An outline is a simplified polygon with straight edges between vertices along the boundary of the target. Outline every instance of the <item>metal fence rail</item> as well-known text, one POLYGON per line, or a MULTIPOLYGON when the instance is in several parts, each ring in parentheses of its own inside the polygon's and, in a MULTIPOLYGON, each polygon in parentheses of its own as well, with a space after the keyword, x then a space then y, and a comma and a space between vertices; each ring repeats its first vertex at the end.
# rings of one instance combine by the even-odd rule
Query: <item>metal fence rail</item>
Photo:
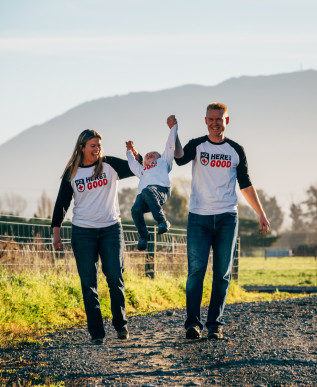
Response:
MULTIPOLYGON (((15 222, 17 221, 0 221, 0 268, 5 267, 9 270, 22 271, 27 269, 42 270, 54 269, 70 272, 76 271, 76 266, 71 247, 71 226, 65 226, 61 227, 61 236, 63 243, 63 251, 57 252, 53 249, 52 240, 52 231, 50 225, 46 224, 15 222)), ((138 241, 138 234, 135 225, 123 224, 124 238, 124 252, 125 268, 130 271, 154 278, 156 273, 169 273, 173 275, 187 274, 187 258, 186 247, 187 237, 185 229, 171 228, 169 232, 161 235, 157 235, 157 226, 149 226, 150 238, 147 251, 143 252, 136 249, 138 241)), ((233 278, 238 279, 239 244, 237 247, 233 272, 233 278)), ((211 270, 212 265, 208 264, 208 270, 211 270)), ((209 258, 212 262, 212 252, 209 258)))

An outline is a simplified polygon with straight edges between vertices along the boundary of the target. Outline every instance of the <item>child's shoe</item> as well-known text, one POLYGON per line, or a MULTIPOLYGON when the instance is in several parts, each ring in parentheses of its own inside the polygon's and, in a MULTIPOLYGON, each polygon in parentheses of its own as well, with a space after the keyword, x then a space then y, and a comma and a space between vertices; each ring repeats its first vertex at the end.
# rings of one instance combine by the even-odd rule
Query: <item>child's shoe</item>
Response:
POLYGON ((169 221, 165 221, 167 222, 162 222, 158 224, 158 234, 162 234, 167 232, 170 229, 171 225, 169 221))
POLYGON ((149 234, 147 237, 143 238, 144 237, 139 237, 138 246, 137 244, 137 249, 141 251, 146 250, 148 242, 149 236, 149 234))

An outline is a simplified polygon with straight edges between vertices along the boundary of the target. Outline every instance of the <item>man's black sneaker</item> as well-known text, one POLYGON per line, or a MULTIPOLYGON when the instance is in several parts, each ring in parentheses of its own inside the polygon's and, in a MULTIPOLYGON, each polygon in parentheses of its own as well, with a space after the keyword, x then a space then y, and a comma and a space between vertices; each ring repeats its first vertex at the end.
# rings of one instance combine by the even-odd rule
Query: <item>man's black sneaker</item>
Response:
POLYGON ((140 237, 138 242, 137 249, 141 251, 146 250, 148 242, 149 236, 145 237, 147 238, 140 237))
POLYGON ((122 330, 117 331, 117 337, 122 340, 125 340, 129 338, 129 332, 127 328, 128 327, 125 327, 121 329, 122 330))
POLYGON ((158 224, 158 234, 162 234, 167 232, 170 229, 171 225, 169 221, 165 221, 167 222, 162 222, 158 224))
POLYGON ((208 329, 208 339, 222 339, 223 337, 223 331, 221 327, 217 326, 216 326, 208 329))
POLYGON ((197 326, 190 326, 186 331, 186 338, 189 339, 200 339, 202 337, 200 328, 197 326))

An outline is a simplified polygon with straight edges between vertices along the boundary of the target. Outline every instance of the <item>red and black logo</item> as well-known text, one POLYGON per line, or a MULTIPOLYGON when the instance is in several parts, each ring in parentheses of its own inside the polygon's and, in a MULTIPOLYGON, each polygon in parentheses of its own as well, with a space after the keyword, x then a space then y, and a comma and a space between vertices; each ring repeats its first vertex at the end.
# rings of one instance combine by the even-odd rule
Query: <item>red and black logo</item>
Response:
POLYGON ((76 186, 78 192, 83 192, 85 190, 85 186, 84 179, 77 179, 79 180, 75 180, 76 186))
POLYGON ((144 167, 144 171, 147 170, 148 170, 157 166, 157 160, 155 160, 149 164, 148 165, 144 167))
POLYGON ((200 155, 200 160, 201 164, 205 166, 208 165, 209 161, 209 153, 205 152, 201 152, 200 155))

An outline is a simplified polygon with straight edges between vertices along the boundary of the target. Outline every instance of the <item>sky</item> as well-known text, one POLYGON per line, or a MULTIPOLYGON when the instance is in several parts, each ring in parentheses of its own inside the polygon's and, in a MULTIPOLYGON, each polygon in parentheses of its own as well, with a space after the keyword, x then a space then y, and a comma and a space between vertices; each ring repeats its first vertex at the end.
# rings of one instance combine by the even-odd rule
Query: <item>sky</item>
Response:
POLYGON ((103 97, 126 94, 131 92, 160 90, 188 84, 215 85, 233 77, 277 74, 309 69, 317 69, 317 2, 313 0, 239 0, 218 1, 206 0, 185 1, 175 0, 53 0, 0 0, 0 145, 31 126, 41 124, 81 103, 103 97))

